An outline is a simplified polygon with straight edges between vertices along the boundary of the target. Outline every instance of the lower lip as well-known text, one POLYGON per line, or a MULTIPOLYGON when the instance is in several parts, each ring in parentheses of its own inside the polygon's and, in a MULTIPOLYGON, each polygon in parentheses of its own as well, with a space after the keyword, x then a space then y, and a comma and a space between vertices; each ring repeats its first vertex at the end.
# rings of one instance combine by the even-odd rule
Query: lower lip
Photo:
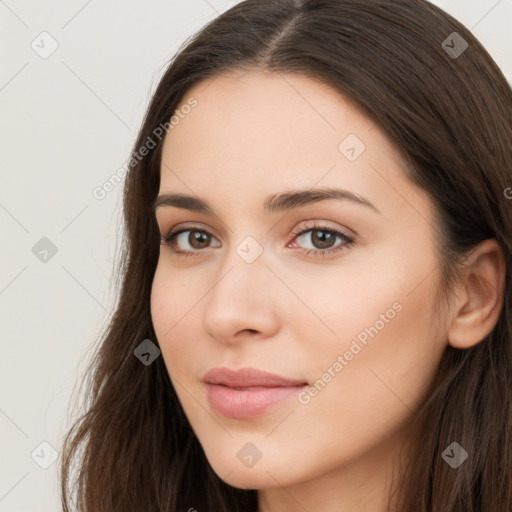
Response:
POLYGON ((223 385, 207 384, 208 392, 208 399, 213 409, 220 414, 228 418, 245 419, 253 418, 262 414, 272 407, 297 394, 308 385, 280 387, 257 387, 242 389, 234 389, 223 385))

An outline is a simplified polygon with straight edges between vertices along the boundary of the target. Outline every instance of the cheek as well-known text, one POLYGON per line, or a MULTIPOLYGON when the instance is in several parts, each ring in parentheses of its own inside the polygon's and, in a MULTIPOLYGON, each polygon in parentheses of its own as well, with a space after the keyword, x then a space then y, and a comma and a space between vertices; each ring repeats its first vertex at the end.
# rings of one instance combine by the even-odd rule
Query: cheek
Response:
POLYGON ((202 320, 197 316, 200 309, 200 298, 204 295, 204 291, 197 283, 200 279, 194 281, 195 285, 187 279, 180 279, 179 269, 169 267, 165 261, 158 264, 153 280, 151 294, 151 314, 154 330, 159 343, 164 361, 171 378, 175 375, 179 380, 179 375, 184 375, 197 360, 197 347, 190 341, 198 338, 198 326, 202 320))
POLYGON ((187 282, 180 273, 179 269, 171 266, 166 260, 165 255, 162 255, 156 268, 153 280, 151 292, 151 314, 157 337, 164 334, 170 337, 170 333, 174 331, 177 326, 181 326, 186 315, 187 311, 192 306, 187 303, 192 301, 196 291, 193 285, 187 282))
MULTIPOLYGON (((296 339, 300 341, 301 359, 308 362, 309 376, 314 385, 311 395, 304 397, 305 404, 297 416, 305 424, 311 425, 314 432, 322 432, 332 442, 342 431, 344 439, 350 438, 354 449, 395 430, 409 418, 420 404, 437 368, 446 344, 434 314, 435 292, 439 284, 439 273, 430 271, 437 266, 432 254, 425 251, 425 261, 409 256, 403 260, 410 263, 368 267, 363 285, 360 275, 346 273, 342 280, 332 282, 332 289, 341 290, 329 295, 330 299, 322 305, 320 298, 311 308, 321 312, 324 319, 337 335, 318 337, 320 323, 304 320, 296 326, 296 339)), ((326 444, 324 456, 328 458, 337 456, 326 444)), ((389 262, 394 260, 389 257, 381 260, 389 262)), ((316 439, 320 446, 323 439, 316 439)))
POLYGON ((317 394, 324 397, 317 400, 317 413, 321 416, 323 410, 335 411, 339 419, 346 414, 343 420, 344 427, 355 437, 362 435, 357 429, 377 432, 386 430, 387 425, 406 420, 419 405, 432 379, 446 345, 442 337, 436 335, 433 298, 436 285, 434 274, 426 279, 413 292, 411 283, 418 282, 416 276, 422 274, 415 272, 395 280, 392 287, 371 287, 373 297, 360 297, 363 313, 352 310, 340 317, 338 328, 347 332, 340 342, 331 347, 325 346, 328 356, 320 358, 322 365, 317 368, 320 379, 330 367, 337 376, 317 394), (341 355, 343 366, 332 367, 341 355))
POLYGON ((161 341, 161 335, 164 329, 166 314, 170 310, 171 296, 166 292, 165 281, 165 274, 161 269, 160 262, 156 269, 153 280, 150 298, 150 304, 151 316, 155 333, 161 341))
MULTIPOLYGON (((375 266, 366 274, 365 285, 361 285, 360 275, 351 276, 344 282, 352 294, 340 294, 340 300, 336 306, 331 306, 334 330, 338 333, 337 341, 329 346, 325 345, 332 366, 338 355, 346 355, 347 365, 340 374, 344 374, 338 385, 350 386, 361 402, 373 407, 387 401, 389 406, 397 406, 407 412, 407 405, 416 405, 430 381, 446 346, 434 312, 435 305, 435 293, 439 284, 439 274, 434 256, 426 246, 423 255, 419 252, 402 255, 403 260, 393 259, 392 254, 383 255, 382 260, 388 263, 384 266, 375 266), (334 310, 341 304, 336 322, 334 310)), ((328 362, 322 357, 323 365, 328 362)))
POLYGON ((159 263, 156 269, 152 285, 151 296, 151 314, 154 330, 160 346, 164 360, 167 367, 169 360, 169 353, 172 349, 170 342, 175 339, 174 335, 177 324, 179 326, 177 314, 177 306, 180 302, 179 298, 180 294, 176 280, 171 280, 164 267, 159 263))

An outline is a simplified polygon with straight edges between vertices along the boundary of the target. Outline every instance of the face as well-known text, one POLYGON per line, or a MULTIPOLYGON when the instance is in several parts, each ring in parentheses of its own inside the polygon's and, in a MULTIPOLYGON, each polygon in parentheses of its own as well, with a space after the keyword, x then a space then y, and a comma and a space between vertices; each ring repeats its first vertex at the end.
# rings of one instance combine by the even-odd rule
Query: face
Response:
POLYGON ((305 483, 364 464, 371 469, 389 459, 426 391, 446 345, 444 327, 434 313, 440 272, 432 232, 434 209, 429 197, 406 177, 398 150, 378 127, 334 90, 305 76, 270 74, 255 70, 243 73, 228 73, 197 85, 186 94, 182 107, 193 97, 197 102, 167 134, 162 152, 160 195, 179 194, 193 199, 161 198, 155 213, 161 235, 169 238, 161 247, 151 295, 152 320, 165 364, 186 415, 216 473, 234 487, 261 489, 305 483))

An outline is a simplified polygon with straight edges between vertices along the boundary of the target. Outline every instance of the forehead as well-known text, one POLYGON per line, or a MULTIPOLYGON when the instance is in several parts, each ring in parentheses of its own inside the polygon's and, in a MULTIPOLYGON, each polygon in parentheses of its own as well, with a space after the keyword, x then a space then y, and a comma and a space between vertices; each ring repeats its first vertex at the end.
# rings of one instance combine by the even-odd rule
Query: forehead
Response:
POLYGON ((220 158, 226 155, 231 159, 249 153, 260 153, 262 159, 278 155, 301 159, 303 153, 322 152, 329 148, 336 154, 339 141, 344 132, 357 134, 362 140, 373 125, 371 121, 356 110, 341 94, 324 84, 303 75, 285 75, 255 70, 248 72, 229 72, 197 84, 188 91, 177 109, 178 113, 191 96, 197 100, 197 106, 186 115, 181 115, 179 125, 173 128, 167 138, 166 145, 170 145, 174 152, 191 138, 195 139, 197 148, 215 149, 215 157, 220 158))
POLYGON ((317 184, 324 186, 343 186, 370 197, 382 194, 382 189, 390 186, 415 187, 412 183, 407 183, 403 170, 404 162, 399 151, 378 126, 340 93, 325 84, 304 75, 284 75, 256 70, 226 73, 198 83, 184 95, 177 112, 193 97, 198 104, 179 116, 179 123, 170 130, 164 141, 161 170, 161 191, 176 189, 183 192, 207 195, 223 187, 227 192, 264 196, 281 189, 313 187, 317 184))

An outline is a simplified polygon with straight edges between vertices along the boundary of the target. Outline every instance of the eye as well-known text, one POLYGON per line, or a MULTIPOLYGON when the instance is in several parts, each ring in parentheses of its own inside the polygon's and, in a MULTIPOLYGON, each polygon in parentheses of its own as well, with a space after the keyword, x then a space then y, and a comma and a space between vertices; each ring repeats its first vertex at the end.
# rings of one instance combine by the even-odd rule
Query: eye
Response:
MULTIPOLYGON (((351 237, 340 231, 329 227, 315 224, 311 227, 292 232, 295 236, 294 240, 300 240, 300 245, 307 244, 308 239, 313 246, 302 250, 301 252, 307 255, 313 251, 313 255, 319 255, 323 256, 334 253, 347 248, 355 244, 355 240, 351 237), (339 243, 335 244, 338 238, 339 243)), ((210 246, 211 241, 216 239, 209 231, 202 229, 198 226, 188 226, 188 227, 169 232, 166 236, 161 236, 161 245, 169 246, 174 253, 179 256, 194 256, 198 255, 210 246), (185 244, 185 248, 179 248, 181 244, 185 244)), ((297 242, 293 242, 294 247, 297 242)), ((219 243, 216 247, 220 247, 219 243)))
POLYGON ((355 240, 351 237, 340 231, 329 227, 313 224, 315 226, 296 231, 292 234, 296 235, 295 239, 302 239, 301 245, 305 243, 309 240, 313 247, 304 249, 302 252, 307 255, 312 251, 314 255, 320 255, 323 257, 347 248, 355 244, 355 240), (335 242, 337 238, 341 241, 337 246, 335 242))
POLYGON ((171 231, 167 236, 161 238, 161 245, 168 245, 175 254, 182 256, 192 256, 203 249, 208 247, 211 241, 215 239, 212 234, 205 230, 201 229, 197 226, 192 226, 187 228, 183 228, 175 231, 171 231), (176 249, 176 245, 180 244, 188 244, 192 251, 187 248, 183 249, 176 249))

